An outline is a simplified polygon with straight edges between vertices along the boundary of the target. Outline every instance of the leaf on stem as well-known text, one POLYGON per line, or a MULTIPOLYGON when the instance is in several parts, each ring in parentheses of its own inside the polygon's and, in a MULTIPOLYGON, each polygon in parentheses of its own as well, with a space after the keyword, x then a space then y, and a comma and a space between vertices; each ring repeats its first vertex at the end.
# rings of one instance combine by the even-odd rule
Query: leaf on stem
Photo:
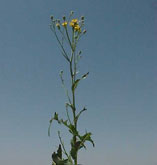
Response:
POLYGON ((50 136, 50 130, 53 120, 56 120, 59 124, 63 124, 67 127, 69 128, 68 123, 67 125, 67 120, 63 121, 65 120, 61 119, 59 121, 58 115, 55 111, 54 117, 51 118, 49 122, 50 124, 49 125, 48 132, 48 136, 50 136))
POLYGON ((69 132, 74 135, 77 136, 78 136, 78 132, 73 124, 69 124, 69 132))
POLYGON ((81 140, 83 144, 87 141, 91 142, 93 144, 93 148, 95 146, 94 142, 91 138, 92 133, 90 131, 88 134, 88 132, 84 135, 79 137, 81 140))
POLYGON ((74 110, 74 106, 72 104, 66 103, 66 107, 70 107, 73 111, 74 110))
POLYGON ((54 120, 58 121, 59 124, 58 117, 58 115, 55 111, 54 117, 51 118, 49 122, 48 135, 49 137, 50 135, 50 130, 53 120, 54 120))
POLYGON ((80 118, 81 113, 87 110, 85 107, 78 113, 77 117, 76 115, 76 120, 78 120, 79 116, 80 118))
POLYGON ((84 79, 88 76, 89 72, 88 72, 82 76, 82 79, 84 79))
POLYGON ((78 132, 73 124, 69 123, 71 124, 68 124, 68 120, 59 119, 58 116, 58 115, 55 111, 54 118, 53 116, 49 122, 50 124, 49 125, 48 132, 48 136, 50 136, 50 130, 53 120, 55 120, 60 124, 62 124, 68 128, 70 133, 74 135, 78 136, 78 132))
POLYGON ((62 159, 62 149, 60 143, 57 151, 58 156, 62 159))
POLYGON ((56 154, 55 151, 52 155, 53 164, 60 165, 74 165, 71 163, 73 162, 68 159, 62 159, 62 148, 60 144, 59 146, 56 154))
POLYGON ((80 80, 85 79, 89 73, 88 71, 87 73, 82 76, 81 79, 77 79, 72 85, 72 90, 74 93, 74 91, 77 87, 80 80))
POLYGON ((81 79, 78 79, 73 83, 72 88, 73 93, 76 88, 78 84, 81 79))

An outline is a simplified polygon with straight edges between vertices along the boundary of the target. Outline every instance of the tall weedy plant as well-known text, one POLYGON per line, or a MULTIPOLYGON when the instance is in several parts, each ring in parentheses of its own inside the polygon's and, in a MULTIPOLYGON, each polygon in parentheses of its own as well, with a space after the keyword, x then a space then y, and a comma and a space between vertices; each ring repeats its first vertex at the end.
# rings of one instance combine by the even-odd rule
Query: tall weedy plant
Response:
POLYGON ((79 133, 78 128, 78 121, 80 116, 83 112, 87 110, 85 107, 81 110, 77 110, 76 99, 76 89, 81 80, 85 79, 89 73, 89 72, 79 77, 78 74, 78 63, 81 57, 81 51, 77 51, 77 45, 80 39, 86 32, 84 28, 84 16, 79 19, 75 18, 74 20, 73 16, 73 12, 72 11, 67 19, 64 15, 62 21, 51 16, 51 22, 50 27, 55 36, 60 47, 61 51, 62 54, 69 66, 70 89, 70 93, 67 87, 66 89, 63 76, 63 71, 60 72, 60 76, 63 87, 65 88, 68 102, 65 105, 66 115, 66 119, 59 118, 59 114, 55 112, 52 118, 51 117, 48 133, 50 137, 50 128, 53 120, 57 121, 60 125, 61 124, 67 128, 72 136, 71 143, 70 151, 68 153, 65 147, 59 131, 58 130, 58 135, 60 142, 57 152, 52 153, 52 161, 53 159, 52 165, 78 165, 78 152, 81 148, 85 148, 86 149, 85 143, 86 141, 90 141, 93 145, 94 147, 94 143, 91 137, 91 132, 86 132, 82 135, 79 133), (67 158, 63 158, 63 152, 66 157, 67 158))

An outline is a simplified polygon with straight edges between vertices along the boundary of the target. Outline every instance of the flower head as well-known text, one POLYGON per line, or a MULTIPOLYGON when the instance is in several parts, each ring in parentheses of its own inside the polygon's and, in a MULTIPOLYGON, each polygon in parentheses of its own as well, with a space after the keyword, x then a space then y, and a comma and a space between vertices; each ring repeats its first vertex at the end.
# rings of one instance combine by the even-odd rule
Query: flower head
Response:
POLYGON ((78 19, 72 19, 72 21, 70 22, 74 23, 78 23, 78 19))
POLYGON ((68 23, 66 21, 62 23, 62 26, 66 27, 68 23))
POLYGON ((70 23, 69 24, 75 31, 80 32, 81 32, 81 27, 80 27, 78 19, 72 19, 70 23))
POLYGON ((60 28, 60 24, 58 23, 56 23, 56 26, 59 30, 60 28))
POLYGON ((76 25, 72 22, 71 22, 68 24, 72 27, 74 27, 76 25))
POLYGON ((77 24, 78 26, 78 19, 72 19, 69 25, 74 28, 77 24))
POLYGON ((75 31, 80 32, 81 32, 81 29, 79 25, 76 25, 74 28, 75 31))

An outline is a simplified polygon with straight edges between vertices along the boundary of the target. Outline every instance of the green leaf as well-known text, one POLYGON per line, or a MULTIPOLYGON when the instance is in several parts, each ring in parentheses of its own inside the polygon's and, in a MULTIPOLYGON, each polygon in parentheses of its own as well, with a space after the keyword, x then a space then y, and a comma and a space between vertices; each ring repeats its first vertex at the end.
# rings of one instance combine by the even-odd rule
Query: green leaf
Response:
POLYGON ((65 120, 65 121, 62 119, 59 120, 58 115, 55 111, 54 118, 53 116, 49 122, 50 124, 49 125, 48 132, 48 136, 50 136, 50 130, 53 120, 56 120, 59 124, 63 124, 64 125, 68 128, 70 128, 70 126, 68 124, 68 120, 65 120))
POLYGON ((82 76, 81 79, 77 79, 72 85, 72 90, 74 93, 74 91, 77 87, 80 80, 85 79, 89 73, 88 71, 87 73, 82 76))
POLYGON ((60 159, 62 159, 62 149, 60 143, 57 151, 57 154, 60 159))
POLYGON ((82 79, 85 79, 89 73, 88 71, 87 73, 82 76, 82 79))
POLYGON ((74 125, 70 124, 69 125, 69 132, 73 134, 74 135, 78 136, 78 132, 75 127, 74 125))
POLYGON ((73 165, 73 163, 67 159, 63 161, 64 165, 73 165))
POLYGON ((73 84, 72 86, 72 90, 73 92, 76 88, 80 80, 81 79, 77 79, 73 84))
POLYGON ((51 118, 49 122, 48 135, 49 137, 50 135, 50 130, 53 120, 55 120, 59 122, 57 123, 61 122, 58 120, 58 115, 55 111, 54 117, 51 118))
POLYGON ((70 107, 73 111, 74 110, 74 106, 72 104, 66 103, 66 107, 70 107))
POLYGON ((60 144, 59 146, 56 154, 55 151, 52 155, 52 159, 53 161, 52 165, 73 165, 69 158, 67 159, 62 159, 62 149, 60 144))
POLYGON ((84 143, 87 141, 91 142, 93 144, 93 148, 95 146, 94 142, 91 138, 91 134, 92 135, 89 131, 89 133, 84 134, 86 135, 80 136, 80 138, 83 144, 84 143))
POLYGON ((68 123, 67 124, 68 120, 63 121, 65 120, 61 119, 60 121, 60 122, 65 125, 65 126, 69 128, 68 123))
POLYGON ((78 114, 76 117, 76 119, 77 121, 82 112, 86 111, 87 109, 84 107, 78 114))
POLYGON ((59 158, 58 154, 54 152, 52 155, 52 158, 55 163, 59 165, 60 164, 62 160, 59 158))
POLYGON ((51 165, 73 165, 73 164, 70 160, 66 159, 64 160, 65 159, 62 160, 58 158, 60 157, 57 157, 57 155, 53 153, 53 164, 51 165))
POLYGON ((54 117, 55 118, 53 119, 58 121, 58 115, 55 111, 54 117))
POLYGON ((79 81, 82 79, 85 79, 89 73, 88 71, 87 73, 82 76, 81 79, 78 79, 73 83, 72 87, 72 91, 74 91, 78 85, 79 81))

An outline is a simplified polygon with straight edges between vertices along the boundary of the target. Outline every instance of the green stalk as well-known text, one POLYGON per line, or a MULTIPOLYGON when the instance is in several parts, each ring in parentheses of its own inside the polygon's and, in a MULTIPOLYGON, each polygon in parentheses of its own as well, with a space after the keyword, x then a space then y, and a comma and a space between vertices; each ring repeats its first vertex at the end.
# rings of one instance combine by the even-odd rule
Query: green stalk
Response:
MULTIPOLYGON (((75 45, 76 47, 75 42, 74 34, 75 36, 74 30, 73 28, 72 37, 72 48, 71 46, 72 50, 72 57, 71 55, 70 69, 71 75, 72 87, 75 82, 76 76, 75 66, 76 68, 75 57, 75 45)), ((75 88, 74 90, 72 89, 71 88, 72 92, 72 98, 73 102, 72 100, 73 108, 73 118, 74 126, 77 132, 77 127, 76 112, 75 97, 75 88)), ((73 134, 74 146, 76 146, 77 139, 75 134, 74 136, 73 134)), ((76 154, 76 158, 74 160, 74 164, 77 165, 77 152, 76 154)))
POLYGON ((84 17, 81 17, 81 20, 79 21, 76 19, 72 19, 69 25, 72 30, 72 36, 69 32, 68 23, 73 13, 72 11, 69 18, 67 22, 65 17, 64 15, 63 20, 65 22, 61 23, 59 19, 55 20, 52 15, 51 19, 52 23, 50 27, 56 38, 59 44, 63 57, 65 58, 69 65, 69 69, 70 75, 69 74, 71 88, 70 91, 70 95, 68 94, 68 90, 65 86, 63 76, 62 78, 63 71, 61 71, 60 75, 62 83, 63 86, 66 92, 66 94, 68 98, 68 103, 66 103, 66 110, 67 120, 60 119, 57 113, 55 111, 54 117, 51 118, 50 123, 49 130, 53 120, 58 121, 59 124, 63 124, 65 127, 69 129, 69 131, 72 135, 71 144, 71 148, 70 153, 67 152, 63 142, 60 135, 60 131, 58 133, 60 144, 56 154, 54 151, 52 159, 53 163, 51 164, 69 164, 78 165, 78 152, 82 147, 86 148, 85 144, 83 144, 87 141, 90 141, 93 145, 94 147, 94 143, 91 137, 91 132, 87 132, 83 135, 80 135, 77 129, 79 115, 87 109, 85 108, 78 112, 76 105, 76 93, 75 91, 80 80, 86 78, 89 72, 85 74, 79 78, 77 76, 77 70, 78 64, 77 66, 80 56, 81 52, 77 54, 76 51, 78 42, 80 38, 84 33, 85 35, 85 29, 82 33, 82 28, 84 24, 84 17), (68 51, 66 51, 64 43, 65 41, 69 46, 67 47, 68 51), (66 155, 67 159, 62 158, 62 152, 66 155), (68 111, 70 107, 71 113, 70 115, 68 111), (61 32, 59 34, 61 35, 58 35, 58 31, 61 32), (59 30, 57 31, 56 30, 57 28, 59 30), (70 53, 67 52, 69 52, 70 49, 70 53))

